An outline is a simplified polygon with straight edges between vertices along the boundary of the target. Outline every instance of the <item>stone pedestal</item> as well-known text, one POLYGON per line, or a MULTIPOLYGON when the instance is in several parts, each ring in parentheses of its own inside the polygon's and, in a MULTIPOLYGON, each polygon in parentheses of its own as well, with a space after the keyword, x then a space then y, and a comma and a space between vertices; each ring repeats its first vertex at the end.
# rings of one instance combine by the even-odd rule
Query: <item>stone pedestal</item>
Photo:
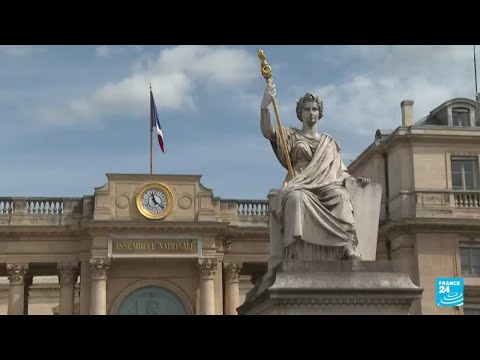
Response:
POLYGON ((297 264, 287 269, 281 270, 273 277, 267 275, 247 296, 245 303, 237 309, 240 315, 360 315, 407 315, 413 301, 421 298, 423 289, 415 286, 407 274, 398 272, 390 261, 344 261, 328 261, 316 264, 297 264))

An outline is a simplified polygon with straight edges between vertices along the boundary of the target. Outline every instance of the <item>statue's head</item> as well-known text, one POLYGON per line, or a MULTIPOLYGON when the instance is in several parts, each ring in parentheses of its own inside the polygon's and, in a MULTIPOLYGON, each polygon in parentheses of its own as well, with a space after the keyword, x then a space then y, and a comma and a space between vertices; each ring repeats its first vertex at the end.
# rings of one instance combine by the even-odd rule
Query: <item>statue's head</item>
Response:
POLYGON ((304 122, 305 119, 310 119, 312 115, 315 118, 313 119, 316 123, 321 117, 322 119, 324 109, 323 106, 323 101, 319 97, 315 95, 310 93, 306 93, 303 97, 301 97, 297 103, 296 107, 296 111, 297 117, 300 121, 304 122), (315 110, 319 110, 316 115, 315 110), (318 113, 318 118, 316 117, 318 113))

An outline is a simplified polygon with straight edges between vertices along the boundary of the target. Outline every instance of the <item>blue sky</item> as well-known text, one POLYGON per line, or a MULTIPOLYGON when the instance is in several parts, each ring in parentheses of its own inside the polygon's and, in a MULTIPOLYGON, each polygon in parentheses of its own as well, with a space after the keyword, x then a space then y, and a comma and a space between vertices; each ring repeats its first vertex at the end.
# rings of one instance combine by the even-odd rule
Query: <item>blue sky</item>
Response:
POLYGON ((401 124, 400 102, 405 99, 414 100, 414 114, 417 121, 445 101, 455 97, 474 98, 475 89, 472 45, 446 46, 368 46, 364 45, 346 46, 148 46, 20 46, 0 45, 0 161, 0 196, 80 196, 93 194, 94 188, 106 184, 106 173, 149 173, 149 81, 152 87, 164 133, 166 154, 162 153, 154 141, 154 174, 202 174, 202 184, 222 198, 263 199, 270 189, 280 187, 285 174, 259 129, 259 109, 265 85, 256 51, 261 47, 272 65, 281 119, 284 126, 301 126, 295 115, 295 102, 308 91, 323 98, 325 111, 318 130, 336 137, 342 148, 342 156, 347 164, 372 142, 377 128, 395 128, 401 124))

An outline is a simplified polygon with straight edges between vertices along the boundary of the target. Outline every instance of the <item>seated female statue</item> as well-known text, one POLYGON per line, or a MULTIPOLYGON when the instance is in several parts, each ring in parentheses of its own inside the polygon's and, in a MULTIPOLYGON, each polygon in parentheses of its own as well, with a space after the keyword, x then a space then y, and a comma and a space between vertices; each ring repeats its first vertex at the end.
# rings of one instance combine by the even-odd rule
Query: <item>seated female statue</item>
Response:
MULTIPOLYGON (((271 216, 270 220, 271 238, 271 263, 269 267, 274 267, 284 261, 312 261, 350 259, 361 259, 356 250, 358 242, 355 230, 353 207, 350 193, 345 187, 345 180, 351 177, 340 156, 340 147, 332 136, 317 132, 317 125, 324 112, 323 102, 315 95, 308 93, 297 101, 296 111, 297 117, 302 123, 302 128, 283 128, 288 151, 294 174, 293 180, 287 177, 288 182, 271 201, 271 216)), ((270 141, 275 154, 281 165, 287 168, 287 164, 278 130, 273 126, 268 108, 275 94, 275 86, 270 78, 267 84, 261 106, 261 129, 264 136, 270 141)), ((370 180, 359 177, 362 186, 366 186, 370 180)))

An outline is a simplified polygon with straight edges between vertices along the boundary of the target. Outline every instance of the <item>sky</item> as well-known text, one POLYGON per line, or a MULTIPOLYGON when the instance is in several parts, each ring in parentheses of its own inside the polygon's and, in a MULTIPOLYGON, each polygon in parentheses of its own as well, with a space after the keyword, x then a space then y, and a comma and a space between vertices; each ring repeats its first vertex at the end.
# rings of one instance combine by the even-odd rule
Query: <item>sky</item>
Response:
MULTIPOLYGON (((140 45, 110 46, 92 45, 48 46, 0 45, 0 197, 34 196, 45 197, 79 197, 93 194, 95 188, 105 185, 108 173, 148 174, 150 170, 149 87, 151 83, 164 136, 166 154, 162 153, 155 138, 153 144, 154 174, 193 174, 202 176, 201 183, 219 197, 226 199, 265 199, 270 189, 280 188, 286 172, 277 161, 269 143, 261 134, 259 122, 260 106, 266 84, 261 75, 257 49, 262 48, 273 71, 280 119, 283 126, 302 127, 295 114, 296 101, 307 92, 319 95, 324 101, 324 114, 317 131, 330 134, 340 142, 343 160, 347 165, 372 143, 376 129, 393 129, 401 125, 401 100, 414 100, 414 120, 419 120, 445 101, 458 97, 475 98, 475 83, 472 45, 408 45, 403 46, 355 45, 270 46, 261 44, 244 46, 150 46, 140 45)), ((277 122, 271 107, 272 121, 277 122)))

